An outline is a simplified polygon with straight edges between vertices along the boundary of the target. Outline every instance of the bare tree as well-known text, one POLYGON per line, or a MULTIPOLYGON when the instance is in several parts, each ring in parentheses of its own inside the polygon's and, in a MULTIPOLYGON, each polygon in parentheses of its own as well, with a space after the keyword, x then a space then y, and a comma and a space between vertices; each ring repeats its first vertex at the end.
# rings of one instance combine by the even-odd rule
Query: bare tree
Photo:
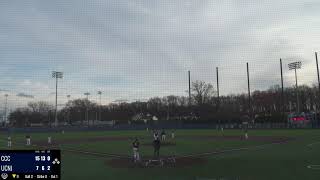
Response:
POLYGON ((192 95, 197 104, 197 105, 201 105, 209 103, 211 98, 214 94, 215 92, 213 87, 212 84, 204 82, 205 81, 200 81, 196 80, 198 81, 192 82, 192 95))
POLYGON ((45 114, 54 109, 54 106, 53 105, 48 103, 49 102, 40 101, 38 102, 30 102, 28 103, 28 107, 34 112, 41 113, 45 113, 45 114))

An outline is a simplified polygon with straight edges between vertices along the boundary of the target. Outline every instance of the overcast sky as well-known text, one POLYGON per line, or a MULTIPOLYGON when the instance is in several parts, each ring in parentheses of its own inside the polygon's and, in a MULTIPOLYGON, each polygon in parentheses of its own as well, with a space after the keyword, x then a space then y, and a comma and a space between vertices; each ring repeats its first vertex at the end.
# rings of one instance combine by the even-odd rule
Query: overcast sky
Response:
POLYGON ((220 68, 221 94, 246 92, 246 62, 249 62, 252 88, 262 90, 272 85, 280 83, 279 58, 283 58, 285 82, 286 87, 294 84, 294 73, 288 71, 287 64, 294 61, 302 61, 303 67, 298 73, 299 83, 311 85, 317 81, 314 51, 320 51, 320 0, 244 0, 210 0, 206 1, 174 0, 147 0, 143 1, 123 0, 40 0, 36 1, 0 0, 0 107, 3 107, 5 93, 9 94, 9 104, 23 106, 27 101, 38 100, 54 101, 55 80, 51 78, 51 70, 64 71, 64 77, 59 83, 59 103, 64 104, 69 93, 72 98, 84 98, 83 92, 91 92, 90 99, 97 100, 97 90, 103 91, 103 104, 119 99, 143 99, 155 96, 173 95, 188 95, 184 92, 188 89, 187 71, 191 70, 192 80, 201 80, 215 84, 215 66, 220 68))

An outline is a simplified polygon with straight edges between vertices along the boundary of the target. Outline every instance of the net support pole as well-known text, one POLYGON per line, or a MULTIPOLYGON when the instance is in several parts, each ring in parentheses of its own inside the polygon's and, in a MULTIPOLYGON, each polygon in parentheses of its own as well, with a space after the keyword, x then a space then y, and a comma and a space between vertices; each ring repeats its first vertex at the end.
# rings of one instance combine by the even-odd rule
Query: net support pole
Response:
POLYGON ((217 81, 216 79, 217 83, 217 108, 219 108, 220 104, 220 96, 219 81, 219 70, 217 66, 216 68, 216 75, 217 81))
POLYGON ((248 102, 249 114, 250 118, 252 118, 252 114, 251 103, 251 99, 250 84, 250 77, 249 70, 249 66, 248 61, 246 65, 247 65, 247 76, 248 90, 248 102))
POLYGON ((283 75, 283 71, 282 60, 280 57, 280 65, 281 81, 281 107, 282 117, 282 121, 285 121, 284 116, 285 107, 284 106, 284 90, 283 75))
POLYGON ((188 72, 188 81, 189 89, 188 87, 189 99, 189 107, 191 104, 191 78, 190 69, 188 72))

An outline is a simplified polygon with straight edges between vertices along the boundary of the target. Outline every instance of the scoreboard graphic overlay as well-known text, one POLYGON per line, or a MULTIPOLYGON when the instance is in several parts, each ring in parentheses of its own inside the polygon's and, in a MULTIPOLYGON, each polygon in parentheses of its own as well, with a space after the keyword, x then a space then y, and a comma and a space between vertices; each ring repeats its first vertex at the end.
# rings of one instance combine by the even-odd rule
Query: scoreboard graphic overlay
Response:
POLYGON ((9 179, 7 180, 16 179, 61 179, 61 154, 60 150, 0 150, 0 179, 9 179))

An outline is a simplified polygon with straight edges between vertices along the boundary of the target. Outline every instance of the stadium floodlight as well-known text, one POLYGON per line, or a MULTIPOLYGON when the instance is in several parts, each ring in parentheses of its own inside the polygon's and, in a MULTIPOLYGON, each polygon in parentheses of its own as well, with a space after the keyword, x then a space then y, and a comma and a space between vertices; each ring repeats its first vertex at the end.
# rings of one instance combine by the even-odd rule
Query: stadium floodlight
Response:
POLYGON ((88 100, 90 94, 91 93, 87 92, 83 94, 85 95, 87 100, 88 100))
POLYGON ((302 63, 300 62, 292 62, 294 63, 290 63, 288 64, 289 70, 298 69, 300 69, 302 67, 302 63))
POLYGON ((55 126, 58 126, 57 110, 58 102, 58 79, 62 79, 63 77, 63 72, 53 71, 52 74, 52 78, 55 78, 56 80, 56 92, 55 107, 55 126))
POLYGON ((102 91, 98 91, 97 93, 98 93, 100 100, 100 106, 101 104, 101 99, 102 91))
POLYGON ((300 61, 291 63, 288 64, 289 70, 294 70, 295 72, 296 88, 297 104, 297 111, 299 114, 300 110, 299 100, 298 87, 297 72, 297 69, 301 69, 302 65, 303 64, 300 61))
POLYGON ((67 96, 67 103, 70 101, 71 95, 67 95, 66 98, 67 96))

